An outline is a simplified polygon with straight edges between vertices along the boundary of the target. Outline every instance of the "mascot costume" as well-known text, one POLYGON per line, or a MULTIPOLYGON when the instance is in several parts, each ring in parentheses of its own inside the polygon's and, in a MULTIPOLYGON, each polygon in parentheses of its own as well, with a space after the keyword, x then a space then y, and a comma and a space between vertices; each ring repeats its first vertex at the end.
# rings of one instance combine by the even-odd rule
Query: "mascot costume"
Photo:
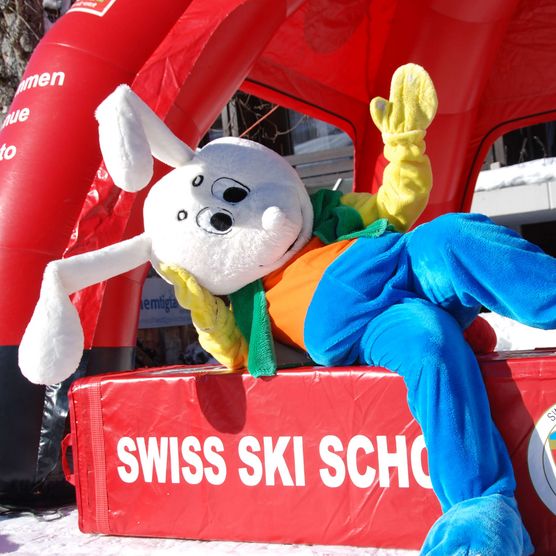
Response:
POLYGON ((426 205, 433 178, 423 139, 436 111, 437 97, 428 73, 411 63, 398 69, 393 77, 389 100, 377 98, 371 102, 371 115, 383 137, 388 164, 377 195, 321 191, 310 198, 297 174, 279 155, 250 141, 234 138, 218 139, 196 152, 175 137, 157 117, 127 86, 121 86, 97 109, 100 143, 106 166, 117 186, 136 192, 152 179, 152 156, 175 168, 152 187, 144 206, 144 234, 95 252, 51 262, 45 270, 39 301, 20 346, 20 368, 34 383, 55 383, 72 374, 82 355, 83 337, 78 315, 68 297, 70 293, 150 261, 159 273, 174 285, 179 302, 190 310, 204 348, 233 371, 246 368, 256 376, 276 373, 272 337, 306 351, 317 364, 338 366, 358 363, 384 367, 404 377, 410 410, 422 428, 428 450, 431 482, 444 512, 428 534, 421 553, 450 556, 461 554, 523 556, 534 551, 514 499, 515 482, 509 454, 492 420, 479 365, 463 333, 483 306, 536 328, 556 328, 556 261, 512 232, 477 214, 447 214, 408 232, 426 205), (214 295, 230 295, 230 307, 214 295))

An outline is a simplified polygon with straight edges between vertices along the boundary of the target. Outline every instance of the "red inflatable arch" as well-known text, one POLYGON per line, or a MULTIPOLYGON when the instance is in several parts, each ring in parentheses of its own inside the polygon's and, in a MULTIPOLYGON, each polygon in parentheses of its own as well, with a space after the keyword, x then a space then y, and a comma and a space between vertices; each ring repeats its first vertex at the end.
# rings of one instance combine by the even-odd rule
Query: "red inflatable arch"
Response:
MULTIPOLYGON (((119 241, 140 231, 142 195, 127 194, 113 187, 101 164, 93 112, 100 101, 120 83, 129 83, 182 139, 194 147, 238 88, 334 124, 351 135, 355 149, 355 189, 374 190, 381 177, 375 174, 383 144, 367 113, 370 97, 387 94, 391 75, 396 67, 411 60, 427 68, 436 84, 440 101, 438 115, 427 137, 436 182, 425 218, 469 207, 475 179, 489 144, 506 130, 556 118, 556 11, 551 0, 430 0, 418 3, 412 0, 234 0, 165 0, 164 6, 144 0, 77 0, 68 13, 51 29, 33 54, 2 129, 0 140, 0 259, 1 265, 0 314, 0 498, 15 501, 49 498, 60 491, 57 483, 58 437, 45 435, 45 420, 68 385, 45 389, 27 383, 17 369, 17 347, 37 299, 43 269, 50 260, 119 241)), ((85 327, 87 349, 79 373, 131 368, 140 293, 145 268, 75 296, 85 327)))

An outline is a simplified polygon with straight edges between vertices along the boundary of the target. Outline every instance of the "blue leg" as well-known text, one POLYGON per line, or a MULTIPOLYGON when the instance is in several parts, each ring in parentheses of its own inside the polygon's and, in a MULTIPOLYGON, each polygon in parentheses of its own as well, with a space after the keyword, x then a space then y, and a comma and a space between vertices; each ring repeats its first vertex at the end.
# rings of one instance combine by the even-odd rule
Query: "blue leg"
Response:
POLYGON ((513 496, 515 484, 511 462, 504 444, 492 421, 487 397, 478 363, 462 335, 461 326, 449 313, 425 300, 411 299, 400 304, 391 306, 367 325, 360 346, 360 360, 368 364, 382 366, 401 374, 407 386, 409 407, 422 428, 429 454, 429 465, 432 483, 445 514, 431 531, 423 549, 423 553, 450 556, 458 554, 498 554, 522 556, 532 551, 528 535, 524 529, 513 496))
POLYGON ((497 225, 482 215, 466 214, 447 214, 419 227, 406 236, 409 263, 415 279, 413 286, 417 293, 448 310, 463 326, 468 325, 481 305, 503 315, 528 325, 545 329, 556 329, 556 259, 546 254, 538 247, 524 240, 511 230, 497 225))

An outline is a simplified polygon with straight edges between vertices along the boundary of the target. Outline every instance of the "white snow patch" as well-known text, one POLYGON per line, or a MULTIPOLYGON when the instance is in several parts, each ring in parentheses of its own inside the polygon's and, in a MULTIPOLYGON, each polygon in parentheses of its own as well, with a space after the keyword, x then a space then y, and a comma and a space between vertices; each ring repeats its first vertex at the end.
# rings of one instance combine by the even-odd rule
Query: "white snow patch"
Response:
POLYGON ((520 185, 540 185, 552 181, 556 181, 556 158, 544 158, 504 167, 480 172, 476 184, 475 191, 486 191, 520 185))
POLYGON ((497 338, 496 351, 504 351, 531 350, 539 348, 556 348, 556 330, 541 330, 524 325, 508 318, 495 313, 484 313, 480 315, 490 323, 496 332, 497 338))

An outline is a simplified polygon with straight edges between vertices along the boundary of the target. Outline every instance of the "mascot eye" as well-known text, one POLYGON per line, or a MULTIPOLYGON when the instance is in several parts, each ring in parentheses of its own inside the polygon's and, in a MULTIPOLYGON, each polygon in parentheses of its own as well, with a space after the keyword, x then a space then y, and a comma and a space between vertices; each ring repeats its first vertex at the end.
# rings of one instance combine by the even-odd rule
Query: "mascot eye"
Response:
POLYGON ((212 184, 212 194, 217 198, 231 204, 236 204, 244 200, 250 194, 250 189, 246 186, 236 180, 229 178, 219 178, 212 184))
POLYGON ((186 219, 188 215, 187 211, 183 210, 180 210, 177 215, 177 217, 178 221, 182 221, 186 219))
POLYGON ((236 203, 242 201, 247 195, 247 190, 237 187, 230 187, 225 190, 223 196, 224 200, 231 203, 236 203))
POLYGON ((234 221, 232 214, 225 209, 221 208, 206 208, 201 210, 197 216, 197 224, 206 231, 212 234, 226 234, 231 231, 234 221))
POLYGON ((198 175, 192 180, 192 184, 195 188, 196 187, 200 186, 203 182, 204 180, 204 176, 202 175, 198 175))

